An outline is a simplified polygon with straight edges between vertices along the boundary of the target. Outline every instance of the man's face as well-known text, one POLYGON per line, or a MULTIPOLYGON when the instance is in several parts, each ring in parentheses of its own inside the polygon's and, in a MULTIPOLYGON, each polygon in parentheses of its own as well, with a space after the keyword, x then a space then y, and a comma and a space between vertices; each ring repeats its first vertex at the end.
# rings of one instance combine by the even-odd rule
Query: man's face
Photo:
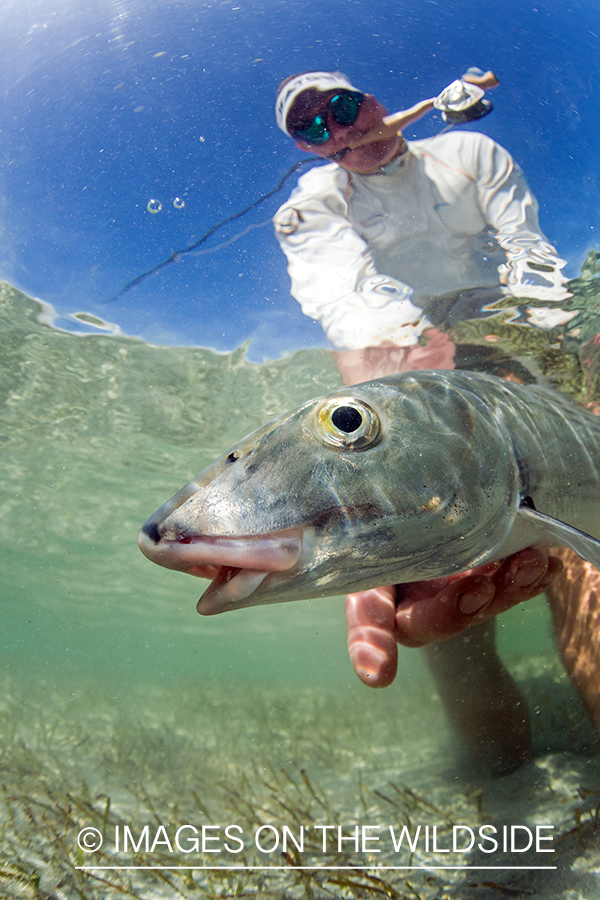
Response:
POLYGON ((352 125, 340 125, 327 108, 330 101, 340 90, 332 90, 325 92, 314 90, 306 90, 299 96, 288 116, 287 124, 288 130, 305 127, 319 114, 325 116, 329 139, 323 144, 312 144, 296 137, 296 144, 300 149, 327 158, 332 158, 343 168, 363 174, 375 171, 392 160, 402 146, 403 140, 397 135, 368 144, 354 150, 348 149, 348 145, 379 126, 388 111, 371 95, 365 95, 356 119, 352 125))

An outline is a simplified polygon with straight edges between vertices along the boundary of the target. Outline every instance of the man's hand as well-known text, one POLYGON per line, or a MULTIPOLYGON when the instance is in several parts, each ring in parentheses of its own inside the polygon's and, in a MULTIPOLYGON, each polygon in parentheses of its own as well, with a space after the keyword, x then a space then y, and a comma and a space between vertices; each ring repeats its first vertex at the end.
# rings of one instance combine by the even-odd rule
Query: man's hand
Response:
POLYGON ((502 561, 492 562, 458 575, 427 581, 378 588, 347 595, 346 604, 349 655, 358 677, 366 684, 373 687, 386 687, 394 681, 397 667, 397 642, 409 647, 420 647, 454 637, 472 624, 480 624, 506 610, 539 594, 563 568, 560 560, 537 548, 528 548, 502 561))
POLYGON ((448 335, 434 328, 429 328, 424 333, 425 343, 403 348, 389 342, 376 347, 369 347, 359 350, 332 351, 332 355, 341 374, 344 384, 351 385, 400 373, 431 368, 442 369, 454 369, 454 355, 456 347, 448 335))

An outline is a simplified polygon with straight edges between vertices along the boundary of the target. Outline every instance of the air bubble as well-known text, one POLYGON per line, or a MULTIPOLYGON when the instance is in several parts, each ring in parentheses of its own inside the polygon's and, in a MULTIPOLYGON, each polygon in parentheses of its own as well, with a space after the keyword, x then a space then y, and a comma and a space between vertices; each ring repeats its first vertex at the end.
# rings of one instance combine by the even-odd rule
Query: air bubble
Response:
POLYGON ((181 198, 177 197, 173 200, 173 206, 177 209, 183 209, 185 205, 185 201, 181 198))
POLYGON ((159 200, 155 199, 150 199, 146 206, 148 212, 152 214, 159 213, 162 209, 162 204, 159 200))

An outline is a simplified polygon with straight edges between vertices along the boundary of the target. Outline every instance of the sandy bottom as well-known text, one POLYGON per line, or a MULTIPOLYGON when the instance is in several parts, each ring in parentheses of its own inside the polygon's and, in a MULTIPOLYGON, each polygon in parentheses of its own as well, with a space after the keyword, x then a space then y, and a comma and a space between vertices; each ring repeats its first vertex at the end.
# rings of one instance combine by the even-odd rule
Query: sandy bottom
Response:
POLYGON ((371 692, 359 689, 351 703, 338 704, 334 690, 282 686, 256 694, 242 686, 234 697, 215 687, 183 685, 175 690, 132 688, 126 703, 104 685, 100 700, 94 685, 41 687, 6 678, 2 684, 0 756, 1 809, 0 890, 5 898, 277 898, 369 898, 490 900, 504 897, 585 900, 600 898, 600 764, 591 727, 560 672, 545 660, 523 662, 519 675, 534 714, 536 759, 512 776, 491 780, 457 756, 433 688, 425 681, 387 695, 391 715, 383 715, 381 702, 373 702, 371 692), (394 850, 404 825, 406 829, 401 848, 394 850), (90 851, 100 832, 103 847, 90 851))

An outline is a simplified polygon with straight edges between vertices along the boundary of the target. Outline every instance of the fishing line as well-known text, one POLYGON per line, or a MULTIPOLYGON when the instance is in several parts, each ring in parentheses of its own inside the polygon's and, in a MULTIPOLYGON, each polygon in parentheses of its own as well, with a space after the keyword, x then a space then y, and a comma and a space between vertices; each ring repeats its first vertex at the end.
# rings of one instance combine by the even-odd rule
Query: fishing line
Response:
POLYGON ((251 224, 242 231, 234 235, 221 243, 214 246, 192 252, 192 256, 197 257, 209 254, 221 250, 235 242, 251 232, 252 230, 265 227, 272 224, 272 219, 270 218, 266 220, 258 223, 251 224))
MULTIPOLYGON (((311 156, 295 163, 282 177, 276 187, 261 196, 243 209, 212 226, 199 240, 181 249, 173 251, 170 256, 151 268, 139 274, 124 284, 119 291, 106 302, 113 302, 152 275, 174 262, 178 261, 182 256, 195 250, 204 243, 218 230, 228 224, 240 218, 280 191, 289 177, 295 173, 298 169, 308 164, 313 164, 317 162, 330 162, 318 156, 311 156)), ((251 230, 247 228, 245 231, 226 242, 220 246, 224 246, 251 230)), ((220 248, 215 246, 214 251, 220 248)))
POLYGON ((436 133, 436 137, 441 135, 448 132, 450 130, 455 127, 456 123, 454 122, 449 122, 448 124, 443 127, 440 131, 436 133))

